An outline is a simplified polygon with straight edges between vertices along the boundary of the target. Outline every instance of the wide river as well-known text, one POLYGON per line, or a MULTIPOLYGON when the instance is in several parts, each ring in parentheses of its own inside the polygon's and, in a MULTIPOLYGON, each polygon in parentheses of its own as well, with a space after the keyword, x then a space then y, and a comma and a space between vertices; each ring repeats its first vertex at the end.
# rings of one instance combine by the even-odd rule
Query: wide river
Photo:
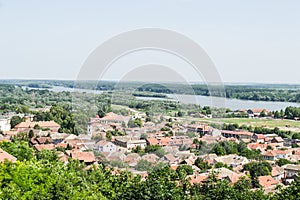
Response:
MULTIPOLYGON (((231 99, 219 97, 212 97, 196 95, 169 94, 166 95, 171 99, 162 98, 144 97, 136 97, 137 99, 146 100, 175 100, 187 104, 198 104, 202 106, 209 106, 221 108, 225 107, 234 110, 246 109, 255 108, 263 108, 271 111, 276 110, 284 109, 289 106, 300 107, 300 103, 284 102, 277 102, 257 101, 243 100, 235 99, 231 99)), ((60 92, 65 91, 72 92, 76 91, 77 92, 84 92, 88 93, 101 94, 102 91, 83 89, 76 89, 58 86, 53 86, 53 88, 47 89, 54 92, 60 92)), ((44 89, 42 88, 27 88, 30 89, 44 89)), ((23 87, 24 89, 27 87, 23 87)))

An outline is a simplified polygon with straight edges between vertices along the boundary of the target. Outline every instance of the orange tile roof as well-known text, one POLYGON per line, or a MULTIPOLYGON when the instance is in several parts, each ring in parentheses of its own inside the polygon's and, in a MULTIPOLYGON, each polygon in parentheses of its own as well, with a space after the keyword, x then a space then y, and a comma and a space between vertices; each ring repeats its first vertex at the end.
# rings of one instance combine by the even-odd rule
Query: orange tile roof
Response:
POLYGON ((274 151, 267 151, 267 152, 263 154, 263 156, 274 157, 277 155, 274 151))
POLYGON ((262 134, 256 134, 257 138, 260 139, 264 139, 266 137, 262 134))
POLYGON ((120 115, 118 115, 112 112, 110 112, 106 114, 107 115, 102 118, 101 119, 101 120, 114 121, 124 121, 124 117, 120 115))
POLYGON ((243 174, 231 174, 227 176, 230 181, 231 184, 234 184, 239 181, 241 177, 246 176, 243 174))
POLYGON ((78 160, 90 163, 91 162, 95 162, 96 160, 94 155, 93 152, 78 152, 80 151, 76 152, 77 151, 71 153, 71 157, 74 159, 78 159, 78 160))
POLYGON ((277 167, 272 167, 272 169, 271 173, 272 177, 277 176, 284 173, 284 172, 283 168, 276 166, 277 167))
POLYGON ((191 157, 188 157, 190 158, 183 160, 185 161, 187 165, 193 165, 194 164, 196 159, 191 157))
POLYGON ((15 128, 32 128, 36 125, 38 125, 42 128, 49 128, 53 127, 57 128, 61 126, 60 125, 53 121, 41 121, 37 122, 22 122, 16 125, 15 128))
POLYGON ((160 140, 160 144, 163 146, 166 146, 173 140, 169 137, 162 137, 158 140, 160 140))
POLYGON ((273 178, 270 176, 259 176, 258 179, 259 183, 263 188, 272 186, 277 184, 277 181, 273 178))
POLYGON ((241 130, 235 131, 225 130, 221 130, 222 133, 228 134, 239 135, 244 135, 251 136, 254 134, 248 131, 241 130))
POLYGON ((146 138, 146 141, 151 145, 158 145, 159 143, 159 141, 155 138, 146 138))
POLYGON ((68 163, 68 156, 64 154, 64 155, 59 156, 59 161, 66 163, 68 163))
POLYGON ((169 154, 164 155, 164 158, 168 160, 170 162, 175 162, 177 160, 173 155, 169 153, 169 154))
POLYGON ((11 131, 3 131, 3 135, 7 135, 12 136, 16 135, 18 132, 13 130, 9 130, 11 131))
POLYGON ((291 150, 273 150, 274 153, 284 155, 291 154, 291 150))
POLYGON ((174 165, 170 166, 171 169, 175 171, 176 171, 176 170, 178 167, 178 165, 174 165))
POLYGON ((12 162, 14 162, 18 159, 5 151, 1 149, 0 150, 0 162, 4 162, 6 160, 12 162))
POLYGON ((147 154, 141 157, 142 160, 145 160, 153 164, 155 164, 159 158, 157 155, 153 154, 147 154))
POLYGON ((261 108, 255 108, 253 109, 249 109, 254 113, 259 113, 264 112, 268 113, 269 111, 265 109, 261 108))
POLYGON ((42 151, 44 149, 48 150, 52 150, 56 147, 55 146, 54 144, 37 144, 33 146, 39 151, 42 151))
POLYGON ((266 149, 268 145, 266 144, 252 143, 251 143, 246 146, 250 149, 256 149, 254 150, 261 149, 266 149))
POLYGON ((188 176, 186 177, 191 180, 188 181, 193 185, 194 184, 199 184, 205 182, 209 176, 207 174, 203 175, 201 174, 196 176, 194 175, 188 176))
POLYGON ((58 147, 67 148, 68 144, 66 143, 59 143, 55 146, 58 147))
POLYGON ((104 146, 108 144, 109 141, 104 140, 101 140, 95 144, 99 146, 104 146))
POLYGON ((278 142, 283 142, 285 141, 281 138, 283 137, 275 137, 274 139, 278 142))
POLYGON ((52 143, 53 142, 52 138, 48 137, 38 137, 40 138, 35 138, 36 141, 40 144, 44 144, 48 142, 48 143, 52 143))

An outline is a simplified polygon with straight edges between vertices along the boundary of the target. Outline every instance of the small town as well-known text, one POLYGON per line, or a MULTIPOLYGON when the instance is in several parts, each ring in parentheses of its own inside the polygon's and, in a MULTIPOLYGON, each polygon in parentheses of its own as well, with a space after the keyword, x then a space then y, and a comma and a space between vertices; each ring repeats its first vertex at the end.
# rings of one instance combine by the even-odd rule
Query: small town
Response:
MULTIPOLYGON (((264 189, 266 193, 277 190, 278 186, 287 187, 297 178, 300 171, 300 140, 295 139, 283 138, 274 132, 270 134, 258 134, 241 129, 225 130, 214 128, 205 123, 193 121, 189 124, 184 117, 172 117, 160 115, 156 116, 160 123, 146 122, 146 114, 138 111, 132 115, 124 116, 109 112, 103 117, 96 116, 90 119, 87 128, 88 134, 77 135, 64 133, 59 133, 60 125, 53 121, 33 121, 34 117, 23 114, 10 113, 1 117, 1 130, 0 141, 10 142, 14 137, 18 137, 22 134, 28 136, 29 144, 38 152, 45 150, 56 151, 61 162, 68 163, 70 159, 76 159, 88 166, 103 164, 112 167, 115 174, 125 170, 129 171, 144 178, 148 176, 148 171, 156 166, 168 164, 174 172, 181 168, 186 170, 186 179, 192 184, 200 184, 205 182, 211 173, 215 174, 218 179, 227 181, 233 185, 242 178, 248 179, 255 178, 256 184, 264 189), (11 121, 15 116, 22 117, 23 121, 11 128, 11 121)), ((264 109, 250 109, 246 111, 238 111, 247 113, 248 117, 259 119, 262 112, 269 112, 264 109)), ((7 160, 15 163, 18 159, 1 149, 0 162, 7 160)), ((44 108, 43 113, 50 111, 44 108)))
POLYGON ((68 1, 32 0, 0 0, 0 178, 0 200, 287 200, 300 200, 300 55, 300 1, 292 0, 285 1, 275 0, 252 1, 220 0, 133 0, 129 1, 77 0, 68 1))

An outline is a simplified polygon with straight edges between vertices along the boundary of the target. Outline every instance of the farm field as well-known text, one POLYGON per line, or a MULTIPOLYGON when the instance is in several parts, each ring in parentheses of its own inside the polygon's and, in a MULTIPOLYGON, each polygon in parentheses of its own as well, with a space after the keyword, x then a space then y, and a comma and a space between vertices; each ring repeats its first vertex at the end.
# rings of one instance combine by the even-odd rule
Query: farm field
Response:
POLYGON ((202 122, 211 123, 235 123, 239 125, 239 126, 244 125, 251 126, 256 127, 254 126, 260 127, 273 128, 277 127, 283 130, 300 131, 300 121, 291 120, 271 119, 264 119, 256 118, 252 119, 246 118, 224 118, 220 119, 203 119, 199 120, 202 122))

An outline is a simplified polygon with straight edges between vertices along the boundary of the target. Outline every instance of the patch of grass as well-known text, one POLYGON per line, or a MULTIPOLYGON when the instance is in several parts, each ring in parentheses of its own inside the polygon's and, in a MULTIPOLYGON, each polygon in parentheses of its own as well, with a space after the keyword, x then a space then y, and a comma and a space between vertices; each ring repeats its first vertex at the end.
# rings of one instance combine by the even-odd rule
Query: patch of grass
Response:
POLYGON ((267 127, 271 128, 280 127, 289 127, 300 128, 300 121, 289 120, 273 119, 262 119, 256 118, 252 119, 246 118, 223 118, 221 119, 202 119, 199 121, 210 123, 235 123, 239 125, 239 126, 244 125, 256 127, 267 127))

